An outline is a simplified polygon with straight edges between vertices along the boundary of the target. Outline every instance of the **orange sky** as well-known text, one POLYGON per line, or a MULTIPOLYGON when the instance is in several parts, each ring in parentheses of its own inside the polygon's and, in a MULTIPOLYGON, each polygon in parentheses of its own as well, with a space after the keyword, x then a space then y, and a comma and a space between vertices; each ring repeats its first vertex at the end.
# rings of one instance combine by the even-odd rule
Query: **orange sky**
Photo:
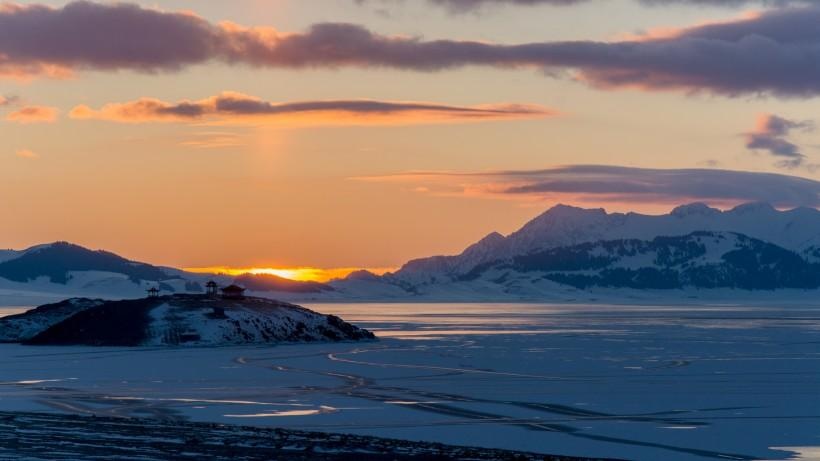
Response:
MULTIPOLYGON (((112 251, 129 258, 178 267, 297 268, 290 277, 326 280, 355 268, 394 268, 415 257, 455 253, 494 230, 507 234, 557 202, 621 211, 666 212, 677 203, 700 199, 683 191, 677 197, 620 199, 576 191, 529 194, 497 193, 533 180, 483 181, 455 174, 431 179, 402 175, 408 172, 470 173, 543 170, 568 165, 603 165, 661 169, 711 168, 777 173, 816 180, 820 170, 813 167, 817 133, 798 124, 782 133, 763 133, 783 146, 793 145, 806 157, 807 167, 786 169, 764 150, 750 150, 746 144, 760 114, 777 114, 789 120, 810 121, 817 115, 814 98, 730 96, 685 91, 594 86, 564 67, 545 73, 531 65, 508 68, 478 65, 432 70, 397 69, 378 64, 275 66, 218 59, 153 69, 120 67, 120 61, 72 66, 70 61, 0 60, 0 211, 0 247, 21 248, 58 239, 112 251)), ((752 18, 759 7, 706 8, 682 5, 650 8, 633 0, 581 3, 571 7, 494 7, 474 13, 454 14, 425 2, 386 2, 387 16, 369 1, 306 2, 293 0, 206 2, 184 0, 136 1, 147 11, 169 14, 182 10, 233 40, 242 32, 271 48, 284 37, 309 31, 312 25, 330 21, 354 24, 396 40, 471 40, 479 43, 512 44, 572 40, 619 40, 629 36, 651 37, 641 32, 752 18)), ((70 1, 19 1, 63 9, 70 1)), ((726 206, 743 199, 714 197, 709 203, 726 206)))

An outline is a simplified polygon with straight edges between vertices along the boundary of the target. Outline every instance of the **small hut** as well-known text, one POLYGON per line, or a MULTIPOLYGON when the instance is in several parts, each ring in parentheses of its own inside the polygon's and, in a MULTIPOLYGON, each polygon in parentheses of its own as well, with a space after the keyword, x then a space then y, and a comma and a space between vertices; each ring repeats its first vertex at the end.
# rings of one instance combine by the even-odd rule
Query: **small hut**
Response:
POLYGON ((221 289, 223 299, 244 299, 245 289, 237 285, 233 284, 221 289))
POLYGON ((218 295, 218 287, 217 283, 212 280, 211 280, 206 283, 206 295, 209 296, 214 296, 214 297, 218 295))
POLYGON ((150 289, 146 290, 149 298, 156 298, 159 296, 160 290, 156 287, 151 287, 150 289))

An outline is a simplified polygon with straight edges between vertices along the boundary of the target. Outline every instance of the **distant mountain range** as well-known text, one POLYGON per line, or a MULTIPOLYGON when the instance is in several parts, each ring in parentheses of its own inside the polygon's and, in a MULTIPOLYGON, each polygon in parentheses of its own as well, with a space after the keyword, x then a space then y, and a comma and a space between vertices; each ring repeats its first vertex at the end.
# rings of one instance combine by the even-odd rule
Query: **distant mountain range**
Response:
POLYGON ((330 283, 297 282, 270 275, 234 277, 198 274, 131 261, 106 251, 92 251, 63 241, 19 251, 0 251, 0 289, 92 296, 140 296, 149 286, 157 286, 167 293, 202 293, 204 282, 213 277, 220 284, 237 283, 260 295, 271 294, 284 299, 471 299, 545 299, 557 293, 563 294, 595 289, 666 290, 715 289, 764 290, 792 289, 809 290, 820 288, 820 211, 808 207, 782 211, 762 203, 749 203, 724 212, 698 203, 678 207, 668 214, 655 216, 632 213, 608 213, 601 209, 583 209, 558 204, 506 237, 494 232, 455 256, 437 256, 410 261, 396 272, 378 276, 362 270, 330 283))
POLYGON ((793 252, 778 246, 736 233, 698 231, 685 236, 657 237, 651 240, 628 239, 600 241, 552 248, 476 266, 468 273, 460 276, 460 280, 491 279, 499 284, 528 281, 534 282, 537 277, 583 289, 595 286, 642 289, 683 289, 687 287, 704 288, 775 289, 782 288, 813 289, 820 286, 820 264, 810 263, 793 252))
MULTIPOLYGON (((657 216, 634 213, 608 213, 602 209, 585 209, 562 205, 553 207, 508 236, 493 232, 455 256, 437 256, 410 261, 396 272, 368 281, 349 281, 348 285, 377 285, 390 284, 421 296, 446 297, 448 293, 462 295, 472 293, 491 298, 537 298, 572 288, 578 290, 598 288, 648 290, 723 289, 763 290, 790 289, 817 289, 820 285, 820 212, 812 207, 780 211, 765 203, 748 203, 724 212, 699 202, 675 208, 671 213, 657 216)), ((345 284, 334 284, 341 291, 345 284)))
POLYGON ((203 293, 205 283, 212 279, 222 286, 238 282, 252 291, 308 294, 334 291, 332 287, 320 283, 294 281, 271 275, 244 275, 237 278, 218 274, 196 274, 173 268, 156 266, 147 263, 132 261, 107 251, 96 251, 66 242, 57 242, 49 244, 39 245, 21 251, 9 250, 0 250, 0 290, 11 292, 42 293, 54 298, 65 295, 110 298, 143 296, 148 288, 157 287, 164 293, 203 293))
POLYGON ((810 208, 798 208, 787 211, 779 211, 765 203, 749 203, 724 212, 698 203, 677 207, 669 214, 657 216, 634 213, 607 213, 602 209, 585 209, 561 205, 555 206, 526 224, 519 230, 505 237, 497 233, 492 233, 457 256, 439 256, 410 261, 394 275, 398 278, 416 283, 457 279, 480 264, 506 259, 552 248, 567 247, 583 243, 624 239, 651 240, 660 236, 681 236, 700 231, 733 232, 774 244, 814 260, 820 260, 820 211, 810 208))

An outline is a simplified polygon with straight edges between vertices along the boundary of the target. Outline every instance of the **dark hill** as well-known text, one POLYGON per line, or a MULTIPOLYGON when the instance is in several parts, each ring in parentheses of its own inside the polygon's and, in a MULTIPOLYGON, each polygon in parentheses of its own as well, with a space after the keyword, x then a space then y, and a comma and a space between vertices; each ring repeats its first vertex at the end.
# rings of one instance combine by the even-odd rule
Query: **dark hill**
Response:
POLYGON ((297 281, 284 278, 269 274, 246 274, 236 278, 234 282, 252 291, 273 291, 295 293, 320 293, 334 290, 331 286, 316 282, 306 281, 297 281))
POLYGON ((147 298, 134 300, 108 301, 94 307, 83 310, 54 325, 30 339, 26 344, 113 346, 133 346, 141 344, 147 339, 148 331, 151 321, 150 315, 151 310, 157 307, 163 302, 163 298, 147 298))
MULTIPOLYGON (((286 342, 354 341, 376 339, 373 334, 331 315, 324 315, 296 305, 262 298, 248 298, 236 300, 209 297, 205 295, 177 295, 118 301, 104 301, 97 304, 79 303, 77 312, 37 333, 25 343, 40 345, 136 346, 189 345, 271 344, 286 342)), ((17 317, 16 322, 26 322, 26 314, 17 317)))
POLYGON ((102 251, 93 251, 80 246, 64 242, 59 242, 53 244, 28 250, 20 257, 0 263, 0 277, 17 282, 27 282, 43 276, 49 278, 51 282, 63 284, 67 283, 70 271, 98 271, 119 273, 127 275, 132 280, 160 281, 173 278, 161 268, 147 264, 128 260, 113 253, 102 251))

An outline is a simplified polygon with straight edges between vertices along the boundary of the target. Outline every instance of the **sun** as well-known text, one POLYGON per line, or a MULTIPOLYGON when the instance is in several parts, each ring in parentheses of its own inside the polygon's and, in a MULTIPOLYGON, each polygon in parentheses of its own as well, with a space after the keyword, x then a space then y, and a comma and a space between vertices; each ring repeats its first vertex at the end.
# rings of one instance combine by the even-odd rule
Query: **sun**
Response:
POLYGON ((244 273, 247 273, 258 275, 262 274, 273 275, 291 280, 302 281, 325 281, 329 280, 325 270, 313 268, 253 268, 244 273))

